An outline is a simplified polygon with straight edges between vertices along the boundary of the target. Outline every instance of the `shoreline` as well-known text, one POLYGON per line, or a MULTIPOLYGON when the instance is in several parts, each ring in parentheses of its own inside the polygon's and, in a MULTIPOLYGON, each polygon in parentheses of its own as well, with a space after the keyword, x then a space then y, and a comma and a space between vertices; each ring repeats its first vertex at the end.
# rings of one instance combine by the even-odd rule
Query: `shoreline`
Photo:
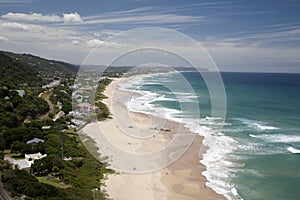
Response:
MULTIPOLYGON (((172 199, 176 200, 183 199, 193 200, 200 199, 226 199, 223 195, 218 194, 206 185, 207 180, 202 173, 206 169, 204 165, 200 163, 203 155, 199 155, 199 150, 202 145, 203 136, 196 135, 194 141, 183 155, 173 163, 164 168, 152 172, 139 174, 129 173, 122 173, 108 175, 106 181, 104 181, 106 191, 110 198, 117 200, 122 199, 172 199)), ((129 128, 138 130, 138 126, 147 127, 152 123, 162 121, 158 117, 154 117, 150 115, 139 113, 129 111, 124 104, 130 97, 130 92, 117 89, 118 84, 131 78, 124 78, 114 79, 111 84, 107 86, 103 94, 109 97, 102 102, 108 106, 113 118, 103 121, 87 125, 82 131, 95 140, 101 155, 108 155, 110 162, 115 162, 114 157, 110 155, 109 149, 103 145, 101 139, 97 133, 97 129, 101 129, 109 141, 127 151, 132 152, 145 153, 153 151, 158 148, 165 145, 172 140, 172 134, 179 128, 184 132, 190 132, 188 128, 183 127, 183 124, 167 120, 163 124, 164 127, 170 127, 170 131, 161 130, 157 132, 150 127, 146 134, 155 134, 152 138, 144 139, 133 138, 123 133, 128 127, 126 126, 129 122, 134 121, 134 125, 129 128), (125 120, 121 113, 129 115, 129 119, 125 120), (118 115, 114 115, 114 110, 118 110, 118 115), (119 116, 118 123, 115 122, 119 116)))

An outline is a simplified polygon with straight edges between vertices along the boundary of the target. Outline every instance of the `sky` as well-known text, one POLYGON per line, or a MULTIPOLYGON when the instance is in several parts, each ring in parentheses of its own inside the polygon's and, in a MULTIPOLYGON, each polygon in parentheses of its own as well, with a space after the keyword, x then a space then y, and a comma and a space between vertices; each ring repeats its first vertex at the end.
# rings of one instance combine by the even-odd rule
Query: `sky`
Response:
MULTIPOLYGON (((240 71, 300 73, 300 0, 258 0, 247 1, 241 0, 225 1, 213 0, 209 1, 193 0, 178 1, 172 0, 97 0, 73 1, 43 0, 0 0, 0 50, 34 54, 46 58, 65 61, 75 64, 108 64, 112 58, 126 50, 143 47, 148 48, 158 47, 166 50, 155 55, 139 53, 132 54, 122 61, 124 65, 137 64, 130 62, 138 60, 138 64, 153 63, 162 63, 166 60, 173 60, 172 65, 185 65, 169 56, 171 52, 189 54, 191 59, 202 58, 199 54, 208 54, 220 71, 240 71), (205 51, 198 54, 194 41, 201 45, 205 51), (88 59, 92 52, 97 52, 97 56, 90 56, 94 59, 88 59)), ((206 66, 206 60, 201 63, 206 66)))

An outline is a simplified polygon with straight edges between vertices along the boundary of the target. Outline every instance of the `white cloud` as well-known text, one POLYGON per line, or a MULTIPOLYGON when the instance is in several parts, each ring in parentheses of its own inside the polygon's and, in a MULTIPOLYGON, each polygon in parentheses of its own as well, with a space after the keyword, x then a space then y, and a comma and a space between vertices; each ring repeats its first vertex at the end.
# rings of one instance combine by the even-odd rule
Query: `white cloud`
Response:
POLYGON ((205 43, 210 46, 214 45, 215 46, 243 46, 250 47, 248 46, 263 47, 274 46, 279 47, 298 46, 300 39, 300 26, 292 26, 282 27, 278 24, 279 28, 267 28, 264 30, 259 30, 262 32, 254 33, 244 32, 231 35, 231 37, 219 38, 206 38, 205 43))
POLYGON ((0 41, 7 41, 8 39, 4 37, 0 36, 0 41))
MULTIPOLYGON (((119 40, 112 42, 110 36, 118 35, 122 30, 113 30, 118 28, 122 29, 126 29, 136 25, 173 27, 178 28, 187 27, 195 24, 209 22, 209 18, 203 16, 189 15, 187 11, 182 14, 175 12, 168 12, 150 7, 144 7, 125 11, 109 12, 103 13, 93 16, 80 16, 77 12, 71 13, 50 14, 40 13, 10 13, 0 16, 0 41, 6 41, 1 43, 1 48, 14 51, 32 52, 41 56, 52 57, 56 59, 60 59, 79 64, 86 54, 93 48, 97 48, 96 51, 101 51, 106 59, 113 55, 111 52, 121 50, 121 47, 130 47, 136 45, 145 44, 152 47, 152 42, 147 40, 147 36, 139 35, 131 40, 119 40), (49 46, 55 52, 47 50, 49 46), (81 48, 74 48, 77 44, 81 48), (74 22, 76 26, 70 26, 74 22), (104 24, 106 29, 102 29, 104 24)), ((245 67, 245 71, 251 69, 255 70, 253 66, 280 66, 283 62, 288 63, 295 62, 300 63, 299 56, 300 49, 298 43, 300 40, 300 25, 287 25, 276 28, 261 29, 261 33, 245 32, 239 32, 226 35, 219 35, 220 38, 214 38, 214 34, 202 42, 215 60, 220 66, 222 70, 243 70, 241 66, 245 67), (295 41, 295 45, 291 48, 287 45, 295 41)), ((178 48, 189 48, 178 41, 166 41, 157 34, 156 41, 172 47, 179 43, 178 48)), ((137 55, 136 59, 145 59, 137 55)), ((125 33, 122 39, 127 37, 125 33)), ((104 64, 106 61, 100 61, 104 64)))
POLYGON ((2 26, 6 28, 18 30, 22 30, 27 31, 31 29, 26 25, 14 22, 8 22, 6 23, 2 23, 2 26))
POLYGON ((207 17, 204 16, 194 15, 178 14, 178 12, 175 13, 167 12, 156 7, 142 7, 129 10, 124 10, 111 12, 107 12, 96 15, 91 16, 87 16, 83 18, 86 24, 95 24, 100 23, 98 24, 109 23, 109 24, 116 23, 120 23, 125 24, 123 23, 138 24, 171 24, 194 23, 198 23, 207 22, 207 17))
POLYGON ((24 13, 11 13, 11 12, 1 16, 3 17, 1 18, 10 19, 8 20, 23 21, 32 21, 49 22, 57 22, 62 21, 61 17, 60 17, 56 15, 44 15, 40 13, 32 13, 28 14, 24 13))
POLYGON ((80 15, 76 12, 67 14, 68 13, 64 13, 62 17, 58 15, 44 15, 40 13, 29 13, 31 14, 23 13, 11 13, 11 12, 1 16, 2 20, 3 19, 14 21, 19 21, 38 22, 63 22, 67 24, 74 23, 79 23, 83 22, 83 21, 80 15))
POLYGON ((78 40, 74 40, 73 39, 72 44, 77 45, 79 45, 80 42, 78 40))
POLYGON ((98 38, 105 39, 115 35, 119 34, 123 32, 122 30, 108 29, 102 29, 99 31, 92 34, 98 38))
POLYGON ((89 47, 97 47, 104 46, 105 42, 98 39, 94 39, 90 40, 86 42, 89 47))
POLYGON ((241 39, 246 40, 250 40, 261 41, 265 43, 269 43, 280 42, 280 43, 287 42, 300 41, 300 27, 296 27, 290 30, 277 31, 277 30, 269 32, 264 33, 260 33, 244 36, 246 37, 241 37, 241 39))
POLYGON ((124 17, 116 16, 108 16, 110 17, 100 15, 97 17, 94 16, 93 19, 87 18, 86 18, 85 22, 89 24, 106 23, 125 23, 146 24, 172 24, 198 22, 202 22, 206 20, 205 17, 201 16, 188 16, 184 15, 166 14, 147 14, 149 15, 129 16, 122 16, 124 17))
POLYGON ((10 12, 0 17, 3 19, 14 21, 43 22, 63 22, 67 24, 74 23, 82 23, 84 18, 87 23, 91 24, 102 23, 122 23, 126 22, 142 24, 156 24, 173 23, 196 22, 202 22, 206 18, 202 16, 175 15, 177 14, 161 14, 143 13, 134 13, 141 10, 138 9, 130 11, 124 12, 126 11, 120 12, 108 13, 95 16, 91 16, 83 18, 76 12, 72 13, 63 13, 63 16, 55 15, 46 15, 39 13, 14 13, 10 12))
POLYGON ((119 48, 121 45, 117 43, 113 42, 108 42, 97 39, 92 39, 86 42, 88 46, 93 48, 102 47, 110 47, 119 48))
POLYGON ((76 12, 75 13, 65 14, 63 14, 63 19, 64 23, 68 23, 66 24, 73 23, 79 23, 83 22, 83 21, 80 15, 76 12))

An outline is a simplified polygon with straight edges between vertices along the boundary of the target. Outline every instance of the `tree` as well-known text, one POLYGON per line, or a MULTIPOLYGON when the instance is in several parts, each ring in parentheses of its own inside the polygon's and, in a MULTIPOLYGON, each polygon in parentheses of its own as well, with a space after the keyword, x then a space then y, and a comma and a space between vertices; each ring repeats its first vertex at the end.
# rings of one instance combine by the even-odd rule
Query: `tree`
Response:
POLYGON ((32 168, 33 172, 34 173, 38 175, 46 175, 54 171, 59 171, 59 169, 63 168, 63 166, 61 158, 57 155, 52 154, 39 160, 35 160, 35 161, 31 168, 32 168))
POLYGON ((18 195, 22 195, 24 194, 29 197, 37 199, 52 199, 50 198, 62 199, 66 196, 65 192, 63 190, 47 184, 41 183, 33 176, 26 171, 22 170, 18 170, 6 169, 7 170, 3 170, 3 173, 1 177, 5 187, 8 191, 10 191, 13 197, 18 195))
POLYGON ((1 99, 6 97, 7 95, 8 97, 9 91, 7 88, 2 87, 0 89, 0 97, 1 99))
POLYGON ((5 126, 9 128, 14 128, 19 126, 20 124, 19 120, 16 114, 9 112, 1 112, 0 115, 0 127, 5 126))
POLYGON ((22 96, 21 98, 19 95, 14 95, 11 99, 11 103, 12 103, 14 108, 16 108, 19 104, 23 102, 22 96))
POLYGON ((45 114, 45 113, 49 111, 49 107, 47 103, 47 102, 40 98, 33 98, 32 96, 28 95, 23 102, 18 104, 17 110, 20 115, 24 117, 31 116, 29 117, 35 118, 39 115, 45 114))
POLYGON ((23 157, 26 151, 27 147, 25 143, 24 142, 14 141, 11 146, 11 152, 14 153, 21 153, 22 158, 23 157))

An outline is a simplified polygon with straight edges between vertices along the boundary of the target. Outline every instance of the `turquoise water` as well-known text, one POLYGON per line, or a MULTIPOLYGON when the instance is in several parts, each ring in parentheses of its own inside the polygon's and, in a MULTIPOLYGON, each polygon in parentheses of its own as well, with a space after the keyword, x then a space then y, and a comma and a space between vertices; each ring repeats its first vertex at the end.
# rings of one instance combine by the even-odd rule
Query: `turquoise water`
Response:
POLYGON ((300 195, 300 94, 300 74, 237 73, 222 73, 227 99, 227 110, 225 122, 220 119, 210 117, 211 101, 208 90, 201 76, 194 72, 184 72, 179 75, 175 73, 159 74, 136 78, 121 87, 139 93, 143 95, 135 97, 128 103, 128 108, 135 111, 156 115, 185 123, 193 131, 206 137, 205 141, 211 148, 201 162, 206 165, 207 170, 204 174, 210 182, 206 184, 229 199, 262 199, 266 200, 299 199, 300 195), (187 83, 192 87, 186 87, 187 83), (199 108, 199 112, 195 108, 199 108))

